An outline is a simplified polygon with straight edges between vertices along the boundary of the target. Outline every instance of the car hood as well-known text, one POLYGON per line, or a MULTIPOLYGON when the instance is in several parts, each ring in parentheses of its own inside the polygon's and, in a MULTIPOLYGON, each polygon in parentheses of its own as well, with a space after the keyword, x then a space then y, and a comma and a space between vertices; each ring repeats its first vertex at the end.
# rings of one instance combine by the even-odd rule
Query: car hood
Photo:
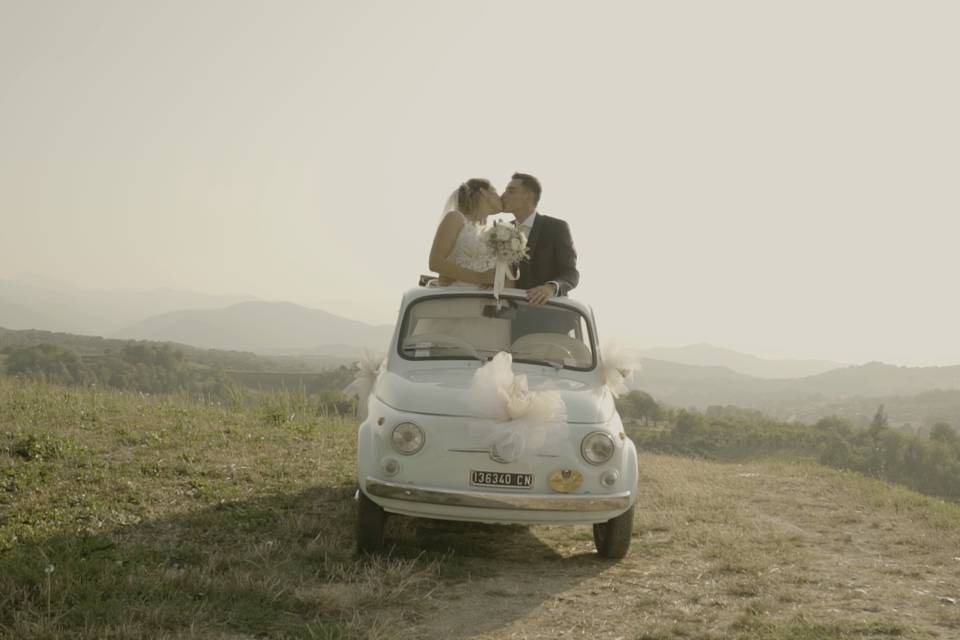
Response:
MULTIPOLYGON (((429 369, 409 371, 402 374, 386 371, 379 376, 375 388, 376 397, 391 407, 403 412, 476 418, 490 417, 476 414, 472 409, 470 386, 476 369, 435 367, 429 369)), ((615 410, 612 397, 606 385, 591 384, 573 379, 522 371, 518 373, 526 376, 529 390, 534 392, 550 390, 558 392, 564 402, 568 423, 603 424, 609 421, 615 410)))

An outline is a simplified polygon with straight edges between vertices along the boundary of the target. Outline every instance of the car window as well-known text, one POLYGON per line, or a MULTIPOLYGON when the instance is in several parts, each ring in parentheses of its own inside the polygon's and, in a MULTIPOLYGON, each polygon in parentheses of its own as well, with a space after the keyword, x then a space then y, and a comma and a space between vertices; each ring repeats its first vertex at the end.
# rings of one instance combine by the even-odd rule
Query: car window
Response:
POLYGON ((587 319, 576 310, 555 304, 539 306, 529 305, 524 300, 503 299, 499 309, 492 298, 443 296, 423 299, 410 305, 404 317, 399 345, 400 355, 408 359, 474 359, 485 360, 502 351, 511 352, 515 361, 537 363, 582 370, 591 369, 595 366, 592 337, 587 319))

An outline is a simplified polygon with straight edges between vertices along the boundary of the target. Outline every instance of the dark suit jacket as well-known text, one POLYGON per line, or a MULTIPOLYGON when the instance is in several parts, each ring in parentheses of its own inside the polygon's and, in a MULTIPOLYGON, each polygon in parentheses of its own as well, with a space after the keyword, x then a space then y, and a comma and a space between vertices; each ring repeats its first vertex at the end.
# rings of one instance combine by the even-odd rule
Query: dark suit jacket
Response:
POLYGON ((527 289, 553 281, 559 284, 558 295, 567 295, 569 291, 577 286, 579 279, 579 273, 576 266, 577 256, 568 225, 565 221, 537 213, 528 240, 529 258, 520 264, 516 288, 527 289))

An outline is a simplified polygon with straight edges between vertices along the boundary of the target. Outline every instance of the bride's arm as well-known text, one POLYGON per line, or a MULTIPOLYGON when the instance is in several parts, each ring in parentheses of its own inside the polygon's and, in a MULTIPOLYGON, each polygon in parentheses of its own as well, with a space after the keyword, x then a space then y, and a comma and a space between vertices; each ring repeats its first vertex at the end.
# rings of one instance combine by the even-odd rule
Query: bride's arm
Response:
POLYGON ((489 284, 493 282, 493 271, 485 272, 477 272, 460 266, 448 259, 454 247, 458 235, 464 224, 462 217, 452 211, 443 220, 437 229, 429 257, 429 269, 443 277, 458 281, 479 284, 489 284))

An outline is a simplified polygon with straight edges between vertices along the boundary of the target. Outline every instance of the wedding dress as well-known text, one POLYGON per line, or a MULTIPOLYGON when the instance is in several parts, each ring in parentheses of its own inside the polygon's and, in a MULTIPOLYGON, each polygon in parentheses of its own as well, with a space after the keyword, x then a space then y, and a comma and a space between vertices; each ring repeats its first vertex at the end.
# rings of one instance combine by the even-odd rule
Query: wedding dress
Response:
MULTIPOLYGON (((508 320, 484 317, 484 307, 491 305, 491 300, 472 298, 454 298, 445 300, 441 306, 430 307, 429 316, 418 318, 412 329, 409 340, 414 343, 417 334, 441 334, 455 336, 466 340, 479 350, 492 353, 510 348, 510 324, 508 320)), ((447 259, 463 268, 479 272, 495 269, 496 259, 484 236, 485 227, 471 220, 458 211, 451 211, 464 221, 447 259)), ((455 280, 450 286, 468 287, 476 290, 480 289, 479 285, 455 280)), ((430 286, 438 286, 433 281, 430 286)))
MULTIPOLYGON (((479 272, 483 272, 496 268, 496 259, 484 237, 485 227, 470 220, 460 212, 456 212, 462 219, 464 223, 457 237, 453 248, 448 259, 463 268, 479 272)), ((459 286, 470 285, 470 283, 455 281, 454 285, 459 286)))

